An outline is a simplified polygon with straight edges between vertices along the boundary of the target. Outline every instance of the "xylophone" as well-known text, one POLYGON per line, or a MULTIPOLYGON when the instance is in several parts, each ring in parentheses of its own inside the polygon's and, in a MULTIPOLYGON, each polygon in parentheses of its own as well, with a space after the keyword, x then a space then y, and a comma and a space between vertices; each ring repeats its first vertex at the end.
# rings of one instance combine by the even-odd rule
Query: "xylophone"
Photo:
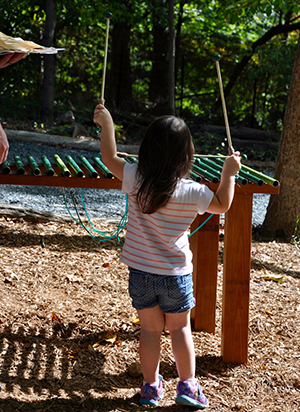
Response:
POLYGON ((79 154, 79 161, 74 159, 69 155, 66 155, 64 160, 55 153, 51 162, 47 156, 42 155, 40 164, 29 154, 26 160, 22 159, 19 155, 14 155, 14 163, 9 163, 6 161, 1 165, 0 184, 39 186, 48 186, 89 188, 112 189, 121 189, 121 182, 113 176, 111 172, 106 167, 99 156, 92 156, 90 160, 79 154))
MULTIPOLYGON (((223 267, 223 286, 221 350, 224 362, 233 363, 246 363, 248 359, 248 342, 251 258, 252 228, 252 206, 254 193, 275 194, 279 193, 280 186, 278 181, 253 169, 243 165, 236 179, 235 196, 231 207, 225 216, 223 267)), ((121 189, 121 182, 112 175, 104 166, 99 156, 92 156, 90 160, 79 156, 79 162, 67 156, 65 160, 56 155, 51 163, 49 159, 42 157, 42 162, 39 166, 34 158, 27 156, 26 165, 19 156, 14 156, 15 164, 3 163, 0 168, 0 184, 71 187, 107 189, 121 189)), ((197 216, 191 226, 191 232, 196 231, 190 239, 193 256, 193 269, 194 291, 196 299, 196 305, 191 314, 194 330, 204 330, 211 333, 215 333, 218 267, 219 255, 219 242, 220 220, 218 215, 214 215, 204 226, 197 230, 202 223, 206 221, 208 214, 197 216)), ((195 155, 191 178, 209 186, 213 191, 217 189, 221 171, 225 156, 203 156, 195 155)), ((118 154, 129 162, 138 162, 137 156, 124 153, 118 154)))
MULTIPOLYGON (((81 187, 98 188, 121 188, 121 182, 113 176, 104 164, 99 156, 91 156, 91 161, 82 155, 79 155, 79 161, 74 160, 70 155, 66 155, 64 161, 59 155, 55 154, 53 158, 54 163, 49 160, 47 156, 41 155, 41 162, 39 165, 32 155, 27 156, 26 162, 18 155, 14 155, 14 164, 10 164, 6 161, 1 165, 0 184, 30 185, 37 186, 81 187)), ((220 180, 223 164, 226 156, 195 155, 192 169, 189 177, 197 182, 218 184, 220 180)), ((236 182, 238 186, 244 186, 253 184, 260 187, 266 184, 276 187, 280 186, 278 181, 243 164, 242 167, 236 178, 236 182)), ((126 153, 119 153, 119 156, 124 158, 130 163, 138 162, 138 157, 135 155, 130 155, 126 153)))

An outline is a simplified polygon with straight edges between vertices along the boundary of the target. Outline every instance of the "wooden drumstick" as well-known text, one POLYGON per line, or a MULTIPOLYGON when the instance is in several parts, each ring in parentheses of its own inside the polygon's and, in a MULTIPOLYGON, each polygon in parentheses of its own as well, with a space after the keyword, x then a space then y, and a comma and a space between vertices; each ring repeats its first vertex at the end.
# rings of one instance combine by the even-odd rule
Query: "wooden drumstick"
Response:
POLYGON ((217 72, 219 85, 221 98, 225 123, 226 131, 228 142, 228 149, 230 156, 233 152, 234 154, 234 149, 232 145, 232 141, 230 131, 227 113, 223 88, 221 73, 220 68, 219 61, 221 58, 221 56, 217 54, 213 56, 213 61, 215 61, 216 65, 217 72))
POLYGON ((106 72, 107 60, 108 45, 109 29, 110 19, 112 18, 112 14, 110 12, 106 12, 104 15, 104 16, 106 19, 106 29, 105 48, 104 55, 103 68, 102 83, 101 88, 101 92, 100 103, 104 105, 105 101, 104 97, 105 83, 106 72))

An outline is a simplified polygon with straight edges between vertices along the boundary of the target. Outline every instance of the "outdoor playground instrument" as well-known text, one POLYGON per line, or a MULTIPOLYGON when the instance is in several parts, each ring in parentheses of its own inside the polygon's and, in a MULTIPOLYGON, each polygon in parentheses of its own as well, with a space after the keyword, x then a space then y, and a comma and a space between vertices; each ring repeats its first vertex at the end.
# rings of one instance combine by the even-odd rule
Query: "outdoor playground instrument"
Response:
POLYGON ((216 65, 218 79, 222 104, 223 112, 225 123, 226 132, 228 141, 228 146, 229 154, 230 154, 234 153, 234 149, 232 145, 232 141, 230 131, 228 119, 226 106, 224 94, 223 90, 223 86, 219 61, 220 61, 221 57, 219 54, 217 54, 213 56, 213 61, 215 61, 216 65))
POLYGON ((99 156, 92 156, 92 161, 88 160, 84 156, 80 155, 77 161, 69 155, 65 155, 65 161, 58 155, 54 153, 52 164, 46 155, 41 155, 41 163, 39 164, 33 156, 27 155, 27 162, 18 155, 14 155, 14 163, 10 163, 6 160, 0 167, 0 184, 15 184, 22 185, 45 186, 72 187, 106 188, 107 185, 110 188, 121 188, 121 182, 114 177, 104 164, 99 156), (23 179, 19 180, 22 175, 23 179), (34 180, 39 177, 38 181, 34 180), (111 183, 107 182, 111 179, 111 183))
POLYGON ((101 94, 99 102, 103 105, 105 104, 104 94, 105 88, 106 69, 107 65, 108 42, 109 35, 109 31, 110 19, 112 18, 112 14, 109 12, 105 12, 104 16, 106 19, 106 28, 105 47, 104 53, 103 68, 102 81, 101 90, 101 94))
MULTIPOLYGON (((44 155, 41 156, 42 163, 40 165, 33 156, 29 155, 26 157, 28 162, 24 162, 18 154, 14 156, 15 164, 10 164, 6 161, 1 165, 0 184, 16 184, 40 186, 45 186, 88 187, 92 187, 97 188, 101 179, 100 189, 105 179, 113 181, 110 186, 119 185, 119 182, 113 175, 98 156, 91 156, 91 161, 87 159, 83 156, 79 154, 79 162, 74 159, 69 155, 65 156, 66 164, 58 154, 53 155, 54 164, 44 155)), ((216 156, 195 155, 190 174, 191 179, 198 182, 218 184, 220 180, 223 164, 227 156, 220 155, 216 156)), ((236 177, 236 184, 242 186, 254 184, 260 187, 267 184, 275 187, 279 187, 279 182, 271 177, 242 164, 239 174, 236 177)), ((127 162, 132 163, 138 162, 137 156, 124 153, 118 153, 120 157, 123 157, 127 162)))
MULTIPOLYGON (((221 173, 224 161, 228 156, 220 154, 214 155, 201 155, 195 154, 193 160, 192 171, 190 175, 191 179, 196 181, 205 183, 205 181, 216 183, 220 182, 221 173)), ((261 186, 268 184, 278 188, 279 182, 271 177, 242 164, 241 169, 236 177, 236 183, 240 184, 244 186, 251 183, 261 186)), ((119 157, 122 157, 131 163, 138 162, 138 155, 129 154, 122 152, 118 152, 119 157)), ((243 155, 242 154, 241 159, 247 160, 247 156, 243 155)))
MULTIPOLYGON (((252 226, 252 212, 253 194, 257 193, 270 194, 279 194, 279 183, 265 175, 261 174, 253 169, 248 170, 243 164, 242 169, 249 172, 246 185, 236 179, 234 201, 225 216, 223 266, 222 324, 221 345, 221 354, 225 363, 246 363, 248 359, 248 346, 251 256, 252 226), (250 180, 257 172, 259 179, 265 179, 262 185, 250 180)), ((210 333, 215 333, 216 319, 219 248, 220 216, 214 215, 207 221, 209 214, 205 213, 196 217, 190 228, 190 232, 194 234, 190 238, 191 249, 193 253, 193 276, 196 305, 191 314, 192 323, 195 330, 203 330, 210 333), (204 223, 203 227, 197 230, 204 223)), ((109 178, 98 166, 99 159, 91 165, 98 173, 98 177, 93 177, 83 164, 80 168, 85 175, 79 178, 73 164, 69 169, 62 159, 58 167, 56 158, 55 164, 51 164, 49 159, 43 156, 43 163, 38 166, 42 174, 34 175, 32 165, 23 163, 19 155, 14 157, 18 165, 4 162, 0 168, 0 184, 67 187, 76 188, 120 189, 123 183, 113 176, 109 178), (69 170, 69 177, 64 177, 65 167, 69 170), (19 170, 23 170, 23 174, 19 174, 19 170)), ((195 155, 195 164, 199 159, 204 165, 209 159, 214 164, 215 172, 208 171, 213 176, 218 178, 219 167, 226 156, 209 156, 205 157, 195 155)), ((198 170, 192 173, 201 177, 203 183, 215 192, 218 187, 218 183, 213 183, 204 172, 206 166, 202 165, 204 171, 202 176, 198 170)), ((118 154, 129 162, 138 162, 137 156, 124 153, 118 154)))

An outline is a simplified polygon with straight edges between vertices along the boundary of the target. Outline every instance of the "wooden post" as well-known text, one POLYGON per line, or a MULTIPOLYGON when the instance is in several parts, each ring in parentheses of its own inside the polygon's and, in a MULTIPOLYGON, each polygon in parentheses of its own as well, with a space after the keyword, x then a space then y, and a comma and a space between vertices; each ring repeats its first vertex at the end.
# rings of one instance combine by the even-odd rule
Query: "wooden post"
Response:
POLYGON ((249 315, 250 272, 251 264, 252 219, 252 206, 253 194, 236 193, 230 210, 226 213, 225 222, 223 277, 222 332, 222 354, 224 363, 246 363, 248 356, 248 337, 249 315))
MULTIPOLYGON (((192 311, 191 317, 193 326, 195 330, 203 330, 211 333, 215 333, 215 322, 217 287, 218 260, 219 246, 219 215, 213 215, 198 231, 191 236, 190 241, 191 249, 193 253, 193 261, 194 269, 193 273, 194 289, 194 295, 196 299, 196 306, 192 311)), ((191 226, 191 233, 205 221, 210 215, 206 213, 203 215, 198 215, 191 226)))

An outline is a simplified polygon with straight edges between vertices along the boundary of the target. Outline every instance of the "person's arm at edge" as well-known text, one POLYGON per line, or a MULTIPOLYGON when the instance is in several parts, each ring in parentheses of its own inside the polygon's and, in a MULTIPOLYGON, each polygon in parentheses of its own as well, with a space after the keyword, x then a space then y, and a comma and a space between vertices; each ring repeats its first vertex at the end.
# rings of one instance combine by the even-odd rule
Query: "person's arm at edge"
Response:
POLYGON ((0 122, 0 164, 1 164, 6 160, 9 148, 9 145, 6 134, 0 122))
POLYGON ((1 55, 0 56, 0 68, 4 68, 9 66, 10 65, 15 63, 22 59, 26 54, 27 53, 17 53, 11 52, 1 55))
MULTIPOLYGON (((0 164, 1 164, 6 160, 9 148, 9 145, 6 134, 0 122, 0 164)), ((0 56, 0 68, 4 68, 11 64, 15 63, 24 57, 25 53, 8 53, 0 56)))
POLYGON ((106 166, 119 180, 123 181, 123 171, 126 161, 117 155, 117 150, 115 138, 115 131, 113 121, 111 116, 109 112, 103 105, 100 104, 96 106, 94 113, 94 122, 101 127, 101 144, 101 157, 103 162, 106 166))

